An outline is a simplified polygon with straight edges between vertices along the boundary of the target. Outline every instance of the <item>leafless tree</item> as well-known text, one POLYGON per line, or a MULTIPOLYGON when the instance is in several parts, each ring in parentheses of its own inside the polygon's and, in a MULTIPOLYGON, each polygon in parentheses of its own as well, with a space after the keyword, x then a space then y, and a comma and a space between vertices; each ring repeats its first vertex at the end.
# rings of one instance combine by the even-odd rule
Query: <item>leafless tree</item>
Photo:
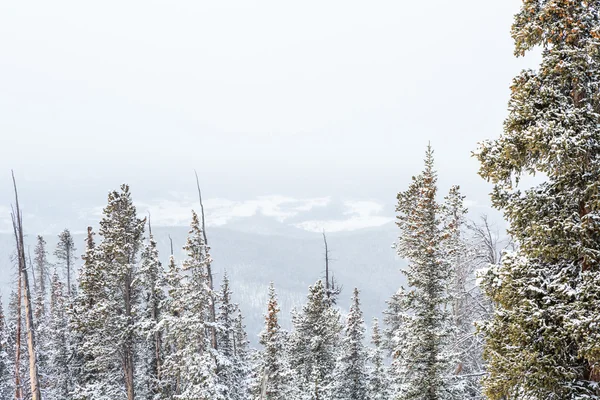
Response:
MULTIPOLYGON (((24 291, 25 311, 26 315, 27 343, 29 359, 29 369, 31 392, 31 400, 41 400, 41 391, 39 383, 39 374, 38 374, 34 332, 32 306, 26 262, 24 246, 24 238, 22 220, 22 215, 19 204, 16 182, 13 171, 12 174, 13 183, 15 198, 15 205, 12 210, 12 222, 16 242, 19 271, 19 279, 23 286, 24 291)), ((21 283, 18 290, 21 291, 21 283)))

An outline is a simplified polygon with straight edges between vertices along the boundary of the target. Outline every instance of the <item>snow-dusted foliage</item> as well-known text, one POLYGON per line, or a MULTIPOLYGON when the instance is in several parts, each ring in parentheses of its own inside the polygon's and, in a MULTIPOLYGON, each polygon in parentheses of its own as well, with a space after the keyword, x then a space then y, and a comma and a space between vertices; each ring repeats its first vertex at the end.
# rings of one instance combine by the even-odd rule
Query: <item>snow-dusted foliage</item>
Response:
POLYGON ((142 244, 142 237, 145 221, 138 218, 132 202, 128 185, 123 185, 120 191, 109 192, 108 203, 104 210, 104 216, 100 223, 101 242, 93 248, 88 242, 80 283, 77 315, 75 321, 76 327, 81 333, 80 349, 84 354, 83 372, 85 376, 78 389, 78 398, 92 399, 127 398, 131 400, 135 397, 134 364, 136 338, 134 310, 139 303, 139 280, 137 264, 137 255, 142 244))
POLYGON ((481 163, 480 175, 494 184, 492 199, 495 206, 503 211, 510 224, 510 231, 519 246, 515 253, 505 257, 501 266, 490 268, 483 281, 486 292, 498 307, 494 318, 482 327, 487 340, 485 355, 489 364, 489 375, 485 380, 486 394, 492 399, 510 398, 531 399, 567 399, 600 398, 600 336, 598 328, 600 240, 600 204, 598 190, 600 179, 600 36, 600 3, 593 1, 524 0, 512 29, 516 55, 521 56, 535 48, 542 48, 542 60, 537 70, 525 70, 514 79, 504 131, 498 139, 482 143, 476 154, 481 163), (542 174, 543 182, 531 188, 520 189, 518 185, 521 175, 542 174))
POLYGON ((325 287, 322 281, 318 280, 315 284, 309 287, 307 302, 299 312, 294 312, 292 317, 294 329, 290 336, 289 355, 291 369, 293 370, 295 395, 299 399, 333 399, 334 383, 334 370, 339 349, 340 335, 342 328, 340 321, 340 315, 337 309, 333 308, 326 295, 325 287))
POLYGON ((269 288, 269 296, 267 306, 267 312, 265 316, 265 324, 264 328, 260 334, 260 343, 263 347, 256 368, 256 384, 254 390, 254 398, 259 399, 264 399, 281 400, 288 399, 290 375, 286 361, 285 344, 285 337, 282 333, 282 329, 279 323, 278 316, 280 311, 274 285, 271 281, 269 288))
POLYGON ((8 399, 14 396, 14 381, 13 377, 14 373, 14 366, 13 361, 11 358, 12 353, 10 345, 10 333, 8 329, 8 326, 4 312, 4 307, 0 298, 0 398, 8 399))
POLYGON ((70 342, 69 322, 67 312, 69 304, 66 296, 64 292, 64 285, 60 280, 58 275, 55 271, 52 277, 50 291, 50 302, 47 335, 45 341, 40 343, 40 347, 44 348, 44 353, 47 358, 46 365, 46 370, 42 371, 47 381, 45 389, 43 393, 46 398, 55 399, 68 399, 73 389, 73 383, 70 360, 72 344, 70 342))
POLYGON ((426 153, 425 168, 421 175, 415 177, 407 190, 398 194, 397 223, 400 229, 400 233, 396 248, 400 256, 408 260, 408 267, 402 271, 406 276, 410 288, 397 293, 393 305, 401 311, 393 318, 398 327, 392 338, 394 347, 392 370, 398 398, 431 400, 455 398, 455 380, 451 373, 456 360, 455 350, 451 346, 454 333, 451 316, 447 306, 451 299, 447 289, 452 275, 450 264, 443 246, 444 234, 439 218, 440 207, 436 201, 437 177, 433 165, 433 151, 429 145, 426 153))
POLYGON ((334 382, 333 398, 341 400, 360 400, 368 398, 368 385, 369 381, 367 371, 367 366, 368 354, 364 346, 365 330, 363 315, 360 308, 359 291, 355 288, 353 294, 350 310, 347 317, 345 329, 335 370, 334 382))
POLYGON ((372 326, 371 343, 373 347, 370 349, 369 360, 370 361, 368 383, 368 398, 371 400, 386 400, 391 399, 391 382, 388 375, 388 369, 385 362, 383 347, 383 338, 382 338, 379 326, 379 321, 375 318, 373 321, 372 326))
POLYGON ((182 275, 176 267, 171 267, 168 274, 169 290, 171 297, 169 313, 164 322, 166 329, 166 342, 170 349, 163 363, 165 378, 171 380, 173 389, 172 399, 221 399, 224 389, 219 386, 217 372, 219 357, 211 349, 209 334, 209 309, 212 296, 208 285, 207 266, 211 261, 208 247, 204 241, 200 223, 197 214, 193 212, 190 230, 184 250, 188 254, 182 265, 182 275))
POLYGON ((72 290, 73 288, 72 281, 76 267, 75 260, 75 252, 76 250, 73 238, 71 233, 68 229, 64 229, 58 236, 58 243, 54 252, 54 254, 58 262, 57 266, 62 269, 65 280, 68 297, 71 296, 72 290))

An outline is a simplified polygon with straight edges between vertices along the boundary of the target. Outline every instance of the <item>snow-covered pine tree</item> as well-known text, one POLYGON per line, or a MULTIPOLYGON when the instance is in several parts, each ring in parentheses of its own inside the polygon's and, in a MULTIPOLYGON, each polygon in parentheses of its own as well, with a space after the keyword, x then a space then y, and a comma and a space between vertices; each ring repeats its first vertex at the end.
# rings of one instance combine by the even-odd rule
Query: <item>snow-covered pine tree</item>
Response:
POLYGON ((401 300, 400 329, 396 334, 393 371, 402 376, 397 395, 397 399, 427 400, 451 399, 452 386, 448 378, 451 358, 448 352, 451 335, 450 319, 445 307, 448 300, 446 290, 451 268, 443 258, 442 242, 443 238, 438 217, 439 207, 436 201, 437 177, 434 168, 433 150, 429 144, 426 153, 425 168, 421 175, 415 177, 407 190, 398 194, 397 223, 401 231, 396 246, 398 255, 408 260, 408 266, 403 271, 407 278, 409 288, 408 292, 398 294, 401 300))
POLYGON ((464 204, 465 196, 461 195, 459 186, 452 186, 441 207, 440 213, 441 217, 443 238, 442 245, 443 256, 450 268, 450 274, 447 284, 448 304, 451 315, 449 330, 452 334, 450 346, 451 351, 456 357, 456 365, 452 373, 456 378, 453 382, 455 395, 460 395, 464 399, 478 399, 482 397, 480 379, 483 374, 482 367, 482 341, 475 330, 474 323, 482 317, 480 290, 477 286, 475 273, 480 266, 479 258, 481 251, 477 241, 472 240, 468 235, 466 216, 468 211, 464 204))
POLYGON ((4 309, 0 296, 0 398, 5 399, 11 399, 14 395, 14 367, 13 356, 10 344, 10 334, 7 322, 4 313, 4 309))
POLYGON ((48 373, 49 363, 47 351, 49 344, 49 323, 49 311, 47 305, 47 298, 49 278, 49 263, 47 257, 46 241, 42 236, 38 235, 36 239, 36 245, 34 249, 34 270, 32 276, 38 276, 34 280, 34 321, 33 325, 35 330, 37 365, 42 395, 46 395, 46 388, 50 387, 50 382, 52 378, 48 373))
POLYGON ((171 254, 169 260, 169 265, 165 278, 167 294, 160 307, 163 311, 161 321, 159 324, 160 329, 163 330, 163 343, 164 347, 163 362, 161 373, 161 379, 163 387, 161 389, 162 398, 177 398, 181 393, 181 369, 179 361, 177 357, 179 345, 178 342, 180 322, 179 318, 184 311, 182 277, 179 266, 175 261, 173 254, 171 254))
POLYGON ((209 248, 205 243, 197 214, 192 211, 192 221, 185 248, 187 256, 183 263, 184 278, 180 279, 169 273, 169 291, 172 298, 171 313, 165 323, 167 327, 167 340, 172 350, 164 360, 164 374, 174 383, 177 393, 173 398, 180 399, 217 400, 222 399, 218 385, 216 357, 212 352, 211 340, 209 332, 210 304, 212 296, 208 283, 207 266, 212 260, 209 253, 209 248), (179 288, 172 286, 178 284, 179 288))
POLYGON ((70 340, 69 324, 67 312, 68 303, 64 293, 63 283, 60 280, 56 271, 54 271, 51 282, 50 291, 50 302, 47 335, 46 342, 42 344, 47 360, 46 372, 47 378, 47 384, 45 394, 47 398, 59 400, 65 400, 70 398, 69 394, 73 390, 70 366, 70 349, 71 345, 70 340))
POLYGON ((369 358, 370 363, 368 385, 368 399, 373 400, 387 400, 391 399, 391 383, 388 376, 388 370, 385 364, 383 349, 383 342, 379 326, 378 318, 373 318, 372 329, 371 342, 373 346, 370 351, 369 358))
POLYGON ((494 317, 484 328, 489 375, 485 380, 485 390, 490 399, 512 398, 553 399, 600 398, 600 332, 597 327, 600 298, 600 195, 598 191, 600 176, 600 20, 598 1, 574 1, 524 0, 512 27, 516 56, 522 56, 533 49, 543 49, 539 70, 525 70, 514 79, 503 134, 496 140, 483 142, 475 154, 481 163, 480 175, 493 182, 492 203, 503 211, 519 248, 514 254, 504 257, 501 267, 491 267, 483 282, 485 289, 497 307, 494 317), (537 173, 543 177, 543 182, 529 189, 518 189, 519 177, 537 173))
POLYGON ((368 355, 363 343, 365 334, 365 330, 363 314, 360 308, 359 292, 356 287, 353 292, 349 314, 346 321, 345 332, 341 345, 341 353, 337 361, 334 380, 335 380, 333 395, 335 399, 344 400, 364 400, 368 398, 368 385, 367 362, 368 355))
POLYGON ((257 367, 256 387, 254 389, 254 398, 258 400, 283 400, 288 398, 288 392, 287 387, 289 383, 289 377, 286 369, 287 367, 285 360, 285 346, 284 339, 281 333, 281 327, 279 323, 279 316, 280 310, 273 282, 271 282, 269 287, 267 307, 267 312, 265 316, 265 325, 259 336, 262 347, 260 354, 259 364, 257 367))
POLYGON ((236 385, 232 394, 233 399, 245 400, 251 398, 250 387, 250 379, 252 370, 251 361, 250 344, 243 320, 243 316, 241 310, 237 306, 237 315, 233 322, 234 350, 235 363, 234 364, 234 381, 236 385))
POLYGON ((334 369, 339 348, 340 334, 342 327, 340 323, 340 313, 331 306, 326 295, 325 287, 322 281, 318 280, 314 285, 310 286, 307 301, 300 312, 293 312, 292 319, 294 329, 290 338, 290 365, 293 371, 295 389, 303 399, 318 398, 322 400, 332 398, 334 369))
POLYGON ((82 335, 80 345, 84 354, 84 385, 78 388, 79 398, 111 399, 124 397, 133 400, 135 396, 134 367, 136 337, 135 332, 136 319, 134 311, 139 302, 139 289, 140 282, 137 269, 137 254, 141 246, 145 220, 137 218, 128 185, 122 185, 120 191, 114 191, 108 194, 108 204, 103 211, 104 216, 100 222, 100 233, 102 240, 97 246, 86 249, 85 263, 80 276, 80 290, 75 322, 78 330, 82 335))
POLYGON ((104 366, 97 350, 98 346, 102 344, 102 334, 101 327, 105 311, 100 301, 104 296, 103 290, 104 281, 103 272, 97 266, 97 256, 93 230, 88 226, 85 247, 85 252, 82 258, 84 262, 79 272, 79 288, 73 305, 73 309, 69 311, 74 345, 71 367, 73 378, 75 382, 75 388, 73 392, 73 398, 79 400, 110 399, 110 390, 111 386, 107 388, 103 387, 103 381, 110 379, 108 372, 104 366))
POLYGON ((238 329, 243 330, 243 326, 238 326, 237 321, 239 310, 238 305, 232 302, 232 293, 230 287, 230 283, 227 273, 225 271, 221 285, 221 289, 217 296, 218 303, 217 328, 218 358, 217 356, 218 368, 218 378, 221 394, 224 398, 234 400, 243 400, 247 399, 247 372, 247 368, 243 365, 245 361, 242 356, 246 344, 240 341, 238 329))
POLYGON ((36 293, 36 305, 35 314, 37 318, 44 314, 45 301, 47 292, 47 281, 49 280, 48 265, 46 243, 45 239, 38 234, 35 248, 34 249, 34 260, 35 270, 34 274, 38 277, 33 281, 35 282, 34 289, 36 293))
POLYGON ((67 295, 71 297, 72 283, 71 279, 72 277, 75 259, 75 253, 76 249, 74 243, 73 237, 68 229, 64 229, 58 236, 58 243, 54 253, 60 267, 63 269, 67 287, 67 295))
POLYGON ((105 340, 111 346, 97 349, 108 360, 114 365, 121 366, 121 376, 116 381, 125 392, 127 400, 133 400, 135 396, 134 367, 136 337, 135 332, 136 317, 134 311, 139 302, 140 282, 137 267, 137 256, 142 244, 145 220, 137 218, 136 209, 132 201, 129 186, 124 184, 119 191, 114 191, 108 194, 108 203, 103 211, 104 215, 100 223, 100 234, 103 240, 97 245, 98 267, 103 271, 105 292, 102 298, 103 302, 101 306, 106 308, 104 323, 102 328, 105 340))
POLYGON ((142 262, 139 270, 140 284, 142 292, 142 301, 139 305, 137 326, 139 330, 140 341, 139 346, 138 368, 136 382, 139 398, 157 399, 164 389, 161 375, 162 363, 164 354, 163 329, 160 323, 163 316, 163 311, 162 307, 165 303, 166 296, 164 291, 165 281, 164 270, 159 260, 158 249, 149 224, 149 240, 142 253, 141 258, 142 262))

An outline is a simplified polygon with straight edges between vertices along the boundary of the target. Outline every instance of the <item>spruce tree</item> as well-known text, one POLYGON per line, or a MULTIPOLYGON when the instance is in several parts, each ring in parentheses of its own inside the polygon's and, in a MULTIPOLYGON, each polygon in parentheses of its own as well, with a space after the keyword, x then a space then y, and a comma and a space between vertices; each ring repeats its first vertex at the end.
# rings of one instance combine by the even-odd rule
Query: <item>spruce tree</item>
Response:
POLYGON ((84 333, 81 346, 89 359, 84 368, 91 373, 87 376, 92 379, 87 383, 80 394, 83 398, 112 398, 125 397, 130 400, 135 399, 134 364, 136 353, 136 316, 134 312, 139 304, 140 282, 137 261, 137 256, 142 243, 145 220, 137 218, 128 185, 122 185, 120 191, 114 191, 108 194, 108 203, 104 210, 99 232, 102 239, 96 247, 88 250, 93 254, 87 254, 80 284, 81 297, 84 309, 82 314, 77 316, 80 330, 84 333))
POLYGON ((243 316, 241 310, 237 306, 237 315, 233 322, 234 350, 233 380, 235 385, 232 394, 232 400, 246 400, 251 396, 250 389, 250 379, 252 370, 251 361, 251 354, 249 346, 250 344, 243 320, 243 316))
POLYGON ((226 272, 224 274, 220 292, 217 297, 219 306, 219 311, 217 316, 218 370, 218 380, 222 396, 227 399, 237 400, 246 398, 245 394, 247 382, 243 372, 239 367, 242 360, 238 359, 238 350, 242 350, 244 343, 238 343, 236 322, 238 309, 238 305, 232 302, 232 294, 229 279, 226 272))
POLYGON ((368 385, 368 399, 373 400, 389 400, 391 397, 391 390, 390 381, 388 375, 388 371, 384 360, 383 345, 383 341, 380 330, 378 320, 374 317, 372 328, 371 342, 373 346, 369 355, 370 367, 368 385))
POLYGON ((172 298, 171 309, 171 314, 166 322, 167 328, 167 340, 171 347, 171 352, 166 358, 164 364, 164 371, 167 376, 174 384, 176 392, 175 398, 188 399, 217 400, 222 398, 220 389, 218 385, 216 356, 212 351, 210 329, 210 305, 212 294, 208 282, 207 266, 212 260, 209 253, 209 249, 204 241, 199 219, 196 213, 192 211, 192 221, 186 244, 184 249, 188 255, 183 262, 184 277, 178 277, 170 271, 168 279, 170 286, 169 290, 172 298))
POLYGON ((285 353, 285 345, 279 322, 279 316, 280 310, 273 282, 271 282, 268 293, 267 312, 265 316, 265 325, 260 335, 260 343, 263 347, 260 356, 257 380, 257 385, 255 397, 258 399, 283 400, 287 398, 288 391, 286 389, 289 379, 286 372, 285 353))
POLYGON ((0 297, 0 398, 4 399, 8 399, 14 396, 14 365, 10 343, 10 334, 7 321, 5 317, 3 304, 0 297))
POLYGON ((163 306, 165 302, 165 293, 164 289, 165 281, 164 270, 159 260, 159 256, 156 242, 150 230, 148 242, 141 255, 142 260, 139 272, 140 282, 142 293, 142 301, 139 305, 137 325, 140 337, 139 350, 139 368, 137 381, 140 397, 155 399, 163 390, 163 384, 161 375, 162 365, 164 355, 163 328, 160 323, 163 318, 163 306))
POLYGON ((302 398, 313 398, 328 399, 332 398, 336 358, 339 347, 339 337, 342 327, 340 323, 340 313, 332 307, 327 297, 325 287, 322 281, 318 280, 314 285, 310 286, 307 301, 300 312, 294 312, 292 319, 294 330, 290 338, 290 365, 294 373, 295 389, 302 398))
POLYGON ((47 341, 44 345, 46 354, 48 358, 47 363, 47 397, 58 400, 62 400, 69 399, 70 392, 73 390, 72 383, 70 365, 70 347, 69 323, 67 315, 67 311, 68 303, 64 293, 63 284, 59 279, 57 272, 55 271, 52 277, 50 291, 50 301, 48 331, 47 341))
POLYGON ((415 177, 407 190, 398 194, 397 224, 401 230, 396 247, 398 255, 408 260, 408 266, 403 271, 407 278, 409 291, 397 294, 401 300, 400 329, 396 334, 394 370, 400 376, 398 399, 438 400, 451 398, 451 385, 447 377, 450 367, 450 358, 447 352, 451 334, 447 309, 447 283, 450 276, 450 268, 444 257, 442 246, 443 237, 440 226, 439 215, 439 206, 436 201, 437 185, 437 175, 434 169, 433 149, 428 145, 425 161, 425 168, 421 175, 415 177))
POLYGON ((79 288, 70 315, 71 327, 73 331, 74 351, 71 367, 75 381, 74 398, 78 400, 105 399, 110 399, 112 385, 105 387, 102 382, 110 379, 107 368, 102 364, 97 348, 102 342, 102 327, 105 312, 100 302, 104 296, 103 289, 104 282, 103 271, 99 269, 97 265, 98 257, 92 228, 88 226, 85 247, 85 252, 82 258, 84 262, 79 271, 79 288))
POLYGON ((367 358, 367 352, 363 344, 365 333, 364 321, 362 312, 360 308, 359 291, 355 288, 353 294, 349 314, 347 318, 344 337, 341 346, 341 354, 338 359, 336 368, 334 398, 342 400, 362 400, 367 399, 368 391, 367 358))
POLYGON ((71 282, 72 274, 74 267, 76 249, 74 243, 72 235, 68 229, 64 229, 58 236, 58 243, 56 248, 54 254, 58 261, 58 264, 63 268, 65 278, 66 276, 67 292, 68 296, 71 296, 72 283, 71 282))
POLYGON ((598 398, 600 377, 600 333, 597 327, 600 292, 598 284, 600 280, 600 196, 597 191, 600 178, 600 42, 599 1, 570 1, 524 0, 512 27, 516 56, 522 56, 535 48, 542 49, 542 58, 538 70, 525 70, 514 79, 503 134, 496 140, 483 142, 476 154, 481 164, 480 175, 494 184, 492 199, 494 206, 503 211, 510 224, 510 231, 520 248, 512 254, 505 256, 501 266, 490 268, 483 282, 485 290, 497 307, 493 319, 482 327, 486 337, 485 355, 490 369, 484 385, 490 399, 512 398, 551 399, 598 398), (530 188, 518 187, 521 176, 540 174, 542 182, 530 188))

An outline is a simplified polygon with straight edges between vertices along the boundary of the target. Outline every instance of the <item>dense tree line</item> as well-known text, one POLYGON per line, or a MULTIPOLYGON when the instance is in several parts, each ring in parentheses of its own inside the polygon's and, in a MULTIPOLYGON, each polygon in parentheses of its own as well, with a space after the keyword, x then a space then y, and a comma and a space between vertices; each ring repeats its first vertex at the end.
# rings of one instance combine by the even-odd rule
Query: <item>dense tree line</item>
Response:
MULTIPOLYGON (((229 400, 256 399, 321 399, 468 398, 480 398, 478 378, 482 374, 481 346, 472 323, 485 316, 488 309, 474 311, 485 302, 474 283, 474 273, 486 249, 466 223, 463 197, 455 186, 441 205, 436 202, 436 182, 432 149, 428 147, 424 172, 415 178, 408 190, 398 195, 399 254, 410 261, 405 272, 410 287, 401 289, 389 300, 383 332, 374 320, 369 341, 358 288, 353 290, 350 310, 346 316, 337 304, 337 297, 343 294, 333 282, 319 279, 309 288, 305 304, 292 311, 292 329, 288 332, 279 325, 280 310, 273 282, 269 289, 264 328, 259 337, 260 349, 250 349, 240 307, 235 303, 226 272, 218 288, 213 287, 210 267, 212 260, 201 217, 192 211, 184 259, 176 261, 172 254, 164 267, 148 220, 138 216, 128 185, 110 193, 97 233, 90 226, 80 259, 69 229, 60 233, 57 247, 53 252, 56 262, 51 264, 45 238, 37 236, 33 259, 27 264, 34 282, 33 323, 36 362, 39 372, 40 397, 47 399, 218 399, 229 400)), ((24 308, 17 289, 12 295, 7 314, 0 312, 0 389, 4 396, 26 399, 31 396, 27 367, 31 353, 15 335, 23 335, 24 308)))
POLYGON ((226 274, 217 289, 214 284, 204 218, 193 211, 183 260, 176 260, 172 253, 163 267, 148 219, 138 217, 128 185, 110 193, 97 233, 90 227, 80 258, 69 230, 61 232, 52 265, 44 237, 37 236, 33 259, 25 254, 21 213, 16 195, 13 219, 16 247, 17 282, 6 307, 0 303, 0 398, 75 400, 109 399, 324 400, 600 399, 600 285, 600 194, 600 1, 523 0, 512 30, 519 57, 538 46, 543 50, 539 71, 526 70, 514 79, 504 133, 496 140, 482 142, 475 154, 481 164, 480 175, 493 183, 492 204, 503 212, 509 223, 509 240, 503 245, 485 217, 477 223, 468 221, 464 198, 458 186, 452 186, 444 198, 439 193, 432 147, 427 148, 424 168, 397 197, 398 239, 394 246, 397 255, 409 262, 402 272, 408 282, 388 299, 381 328, 376 318, 368 331, 362 314, 359 288, 345 294, 329 275, 327 241, 325 236, 326 276, 309 287, 305 303, 292 311, 292 328, 287 332, 279 323, 281 312, 274 283, 269 288, 259 349, 250 348, 241 310, 226 274), (522 177, 542 173, 543 182, 524 190, 518 186, 522 177), (347 314, 338 306, 338 296, 352 296, 347 314))

